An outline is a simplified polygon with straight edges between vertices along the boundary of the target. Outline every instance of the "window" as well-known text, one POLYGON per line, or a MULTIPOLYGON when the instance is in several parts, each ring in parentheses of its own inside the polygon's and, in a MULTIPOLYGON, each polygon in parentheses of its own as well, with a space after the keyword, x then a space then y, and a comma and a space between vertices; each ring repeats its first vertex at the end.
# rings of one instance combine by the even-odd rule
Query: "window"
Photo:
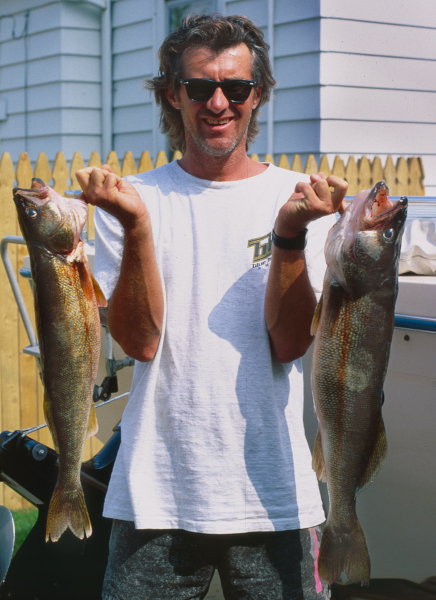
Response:
POLYGON ((169 33, 180 26, 182 19, 190 13, 203 14, 211 14, 216 11, 216 4, 215 0, 169 0, 166 5, 167 7, 167 32, 169 33))

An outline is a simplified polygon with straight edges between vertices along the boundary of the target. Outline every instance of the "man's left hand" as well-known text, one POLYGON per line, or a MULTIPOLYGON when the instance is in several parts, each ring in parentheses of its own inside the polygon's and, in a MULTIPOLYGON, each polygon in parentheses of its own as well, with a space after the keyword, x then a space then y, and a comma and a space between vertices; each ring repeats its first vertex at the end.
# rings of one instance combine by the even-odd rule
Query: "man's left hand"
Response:
POLYGON ((328 177, 321 172, 310 176, 310 183, 301 182, 296 185, 295 191, 279 212, 274 227, 275 232, 279 236, 291 238, 297 235, 312 221, 338 211, 342 214, 346 207, 345 195, 349 184, 342 179, 333 175, 328 177))

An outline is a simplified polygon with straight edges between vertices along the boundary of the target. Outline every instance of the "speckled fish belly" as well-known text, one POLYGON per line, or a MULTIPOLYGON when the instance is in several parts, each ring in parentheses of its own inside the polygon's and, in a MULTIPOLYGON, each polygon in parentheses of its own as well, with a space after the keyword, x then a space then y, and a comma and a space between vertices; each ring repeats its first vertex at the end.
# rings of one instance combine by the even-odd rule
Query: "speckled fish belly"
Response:
POLYGON ((386 374, 394 325, 394 311, 398 290, 398 264, 403 230, 407 212, 407 197, 394 204, 389 198, 389 192, 384 182, 380 182, 373 189, 360 192, 330 231, 326 242, 325 253, 327 265, 322 297, 316 309, 311 332, 315 335, 311 378, 316 413, 319 424, 313 455, 313 467, 319 479, 327 481, 330 504, 329 512, 321 543, 318 565, 322 582, 332 583, 344 572, 350 582, 368 584, 370 577, 370 560, 364 535, 356 514, 356 494, 361 491, 374 479, 386 455, 387 449, 385 429, 382 417, 383 387, 386 374))
POLYGON ((97 372, 100 346, 100 324, 98 305, 105 306, 106 302, 90 271, 88 261, 80 235, 88 214, 87 204, 82 199, 65 199, 39 179, 32 179, 32 189, 14 189, 14 197, 21 229, 29 251, 33 284, 35 307, 44 389, 44 412, 59 459, 59 474, 49 507, 46 530, 46 540, 57 541, 68 526, 79 539, 91 535, 92 530, 80 481, 80 472, 86 438, 97 432, 97 422, 92 399, 92 391, 97 372))

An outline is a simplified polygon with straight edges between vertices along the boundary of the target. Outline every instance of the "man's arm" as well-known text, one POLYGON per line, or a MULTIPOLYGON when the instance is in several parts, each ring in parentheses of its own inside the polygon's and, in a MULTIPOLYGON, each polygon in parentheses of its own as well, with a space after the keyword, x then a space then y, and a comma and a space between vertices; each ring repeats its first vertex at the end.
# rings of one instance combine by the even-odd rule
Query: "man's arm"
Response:
MULTIPOLYGON (((280 362, 289 362, 298 358, 306 352, 312 342, 310 328, 316 304, 316 299, 310 283, 303 251, 281 249, 273 245, 272 257, 265 298, 265 315, 267 328, 269 333, 272 352, 280 362)), ((343 201, 348 184, 341 179, 333 176, 327 178, 322 173, 311 176, 311 183, 298 183, 295 192, 280 210, 273 228, 278 236, 289 238, 296 237, 312 220, 343 210, 343 201), (330 193, 330 186, 335 189, 330 193)))
POLYGON ((125 235, 124 248, 119 279, 109 302, 108 309, 108 324, 111 334, 127 354, 137 360, 145 362, 153 359, 158 347, 163 323, 164 303, 162 286, 156 260, 149 213, 135 188, 130 184, 113 173, 111 166, 105 165, 101 169, 87 168, 77 171, 76 175, 86 201, 104 210, 118 219, 123 227, 125 235))

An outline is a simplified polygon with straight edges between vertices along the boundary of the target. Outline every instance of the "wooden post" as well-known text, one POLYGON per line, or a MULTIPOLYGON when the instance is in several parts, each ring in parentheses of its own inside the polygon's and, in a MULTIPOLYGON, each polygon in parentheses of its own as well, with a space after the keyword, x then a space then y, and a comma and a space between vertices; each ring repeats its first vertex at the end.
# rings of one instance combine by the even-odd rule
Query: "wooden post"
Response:
POLYGON ((359 190, 358 185, 358 167, 355 160, 353 156, 350 156, 348 160, 345 172, 345 178, 348 183, 347 195, 355 196, 359 190))
POLYGON ((396 172, 393 162, 392 157, 388 156, 386 160, 384 171, 384 179, 388 187, 391 196, 397 195, 396 172))
POLYGON ((366 156, 362 156, 358 161, 358 183, 359 191, 367 189, 372 187, 371 182, 371 166, 369 161, 366 156))
POLYGON ((136 163, 134 159, 133 155, 131 151, 127 151, 124 156, 121 172, 121 176, 124 177, 129 175, 133 175, 137 173, 136 163))

